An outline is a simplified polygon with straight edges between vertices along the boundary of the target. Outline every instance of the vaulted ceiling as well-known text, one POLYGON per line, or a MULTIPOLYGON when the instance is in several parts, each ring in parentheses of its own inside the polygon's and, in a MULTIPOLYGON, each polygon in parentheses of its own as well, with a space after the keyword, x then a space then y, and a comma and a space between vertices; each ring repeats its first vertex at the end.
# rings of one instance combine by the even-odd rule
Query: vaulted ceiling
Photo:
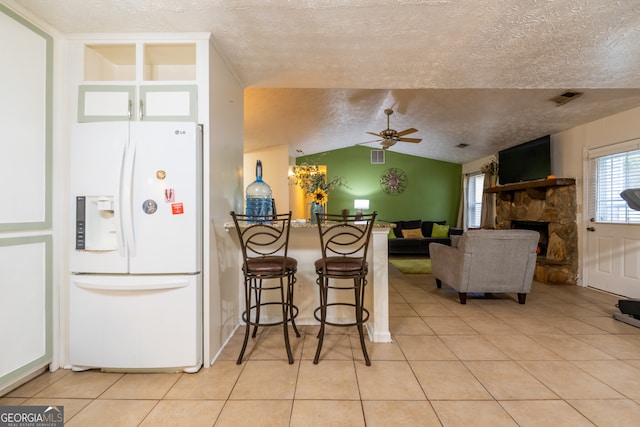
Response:
MULTIPOLYGON (((365 131, 378 132, 388 127, 384 110, 391 107, 390 127, 399 131, 413 126, 419 131, 408 136, 423 139, 419 144, 398 143, 390 150, 463 164, 507 147, 640 106, 640 3, 636 0, 300 0, 5 0, 7 4, 35 15, 62 33, 205 32, 211 32, 216 45, 245 87, 245 152, 284 143, 307 154, 346 147, 375 139, 365 131), (584 93, 561 107, 551 99, 567 91, 584 93)), ((367 147, 378 148, 379 143, 368 143, 367 147)))

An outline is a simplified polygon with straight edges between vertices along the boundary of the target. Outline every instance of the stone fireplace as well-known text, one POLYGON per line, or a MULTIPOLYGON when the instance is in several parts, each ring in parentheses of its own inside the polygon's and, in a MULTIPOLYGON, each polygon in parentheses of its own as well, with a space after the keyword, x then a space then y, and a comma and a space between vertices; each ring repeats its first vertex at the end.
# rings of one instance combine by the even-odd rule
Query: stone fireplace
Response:
POLYGON ((541 235, 538 247, 538 256, 534 278, 540 282, 566 284, 576 284, 578 272, 578 241, 577 236, 575 179, 546 179, 493 187, 485 191, 496 193, 496 224, 499 229, 521 228, 538 231, 541 235))
POLYGON ((548 228, 549 223, 542 221, 531 221, 511 220, 511 229, 523 229, 537 231, 540 235, 537 250, 538 257, 545 257, 547 252, 549 235, 548 234, 548 228))

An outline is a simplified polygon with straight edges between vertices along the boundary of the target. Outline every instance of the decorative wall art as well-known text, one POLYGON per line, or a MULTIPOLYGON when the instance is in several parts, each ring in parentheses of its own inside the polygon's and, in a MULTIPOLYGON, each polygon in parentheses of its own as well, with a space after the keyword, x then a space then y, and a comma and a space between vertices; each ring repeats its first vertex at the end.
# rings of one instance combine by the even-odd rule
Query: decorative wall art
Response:
POLYGON ((384 192, 390 195, 397 195, 401 193, 406 189, 407 185, 408 179, 404 171, 400 169, 396 168, 391 168, 386 170, 380 178, 380 184, 384 192))

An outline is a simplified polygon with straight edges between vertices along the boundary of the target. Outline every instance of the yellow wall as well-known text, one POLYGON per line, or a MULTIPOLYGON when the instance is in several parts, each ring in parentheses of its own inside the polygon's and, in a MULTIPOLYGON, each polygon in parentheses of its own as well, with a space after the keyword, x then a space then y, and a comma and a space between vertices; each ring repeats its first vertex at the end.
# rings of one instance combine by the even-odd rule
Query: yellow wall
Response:
MULTIPOLYGON (((305 195, 305 192, 295 184, 295 180, 293 176, 290 177, 291 184, 290 189, 290 196, 292 212, 292 217, 295 219, 310 219, 310 209, 311 199, 309 195, 305 195)), ((326 165, 318 165, 318 170, 321 172, 327 173, 327 169, 326 165)))

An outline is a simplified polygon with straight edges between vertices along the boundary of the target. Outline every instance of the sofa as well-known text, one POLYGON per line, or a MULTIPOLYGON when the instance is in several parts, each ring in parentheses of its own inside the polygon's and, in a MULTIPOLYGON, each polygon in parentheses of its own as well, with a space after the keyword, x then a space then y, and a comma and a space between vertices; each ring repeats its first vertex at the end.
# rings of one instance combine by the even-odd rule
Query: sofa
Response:
POLYGON ((443 283, 457 290, 461 304, 466 304, 467 293, 479 292, 484 293, 517 293, 519 304, 524 304, 531 288, 537 257, 536 251, 539 241, 539 232, 528 230, 514 229, 512 230, 475 230, 467 231, 450 246, 437 243, 430 243, 430 255, 433 275, 439 289, 443 283))
POLYGON ((463 231, 462 229, 450 227, 445 221, 432 221, 412 220, 410 221, 394 221, 395 227, 390 229, 388 244, 388 251, 389 255, 416 255, 429 256, 429 243, 440 243, 446 245, 451 245, 451 235, 461 235, 463 231))

